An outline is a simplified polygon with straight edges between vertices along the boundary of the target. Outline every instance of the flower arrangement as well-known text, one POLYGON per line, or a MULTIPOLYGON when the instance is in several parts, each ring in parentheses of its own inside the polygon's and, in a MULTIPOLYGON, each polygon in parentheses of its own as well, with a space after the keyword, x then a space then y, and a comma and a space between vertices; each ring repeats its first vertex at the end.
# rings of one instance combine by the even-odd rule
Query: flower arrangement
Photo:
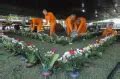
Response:
POLYGON ((78 49, 73 49, 66 52, 58 59, 58 61, 63 63, 64 66, 62 67, 65 67, 65 70, 73 71, 77 69, 80 69, 82 64, 88 60, 90 56, 92 56, 96 55, 101 56, 103 51, 104 51, 107 46, 108 48, 108 45, 112 44, 114 42, 115 38, 115 36, 113 35, 106 37, 99 40, 96 40, 96 43, 92 44, 90 44, 87 46, 81 49, 77 48, 78 49))
MULTIPOLYGON (((39 58, 37 55, 41 52, 37 47, 30 42, 26 43, 22 41, 18 38, 14 39, 15 38, 9 38, 8 36, 4 35, 3 34, 2 39, 3 43, 6 49, 12 52, 14 55, 21 54, 27 59, 27 65, 28 67, 33 65, 37 63, 35 62, 37 62, 39 58)), ((42 55, 43 56, 39 55, 40 57, 40 61, 42 57, 42 59, 41 63, 42 61, 44 64, 43 68, 44 67, 45 70, 47 67, 47 70, 51 69, 54 64, 54 63, 58 57, 59 55, 60 54, 55 54, 56 50, 54 47, 53 49, 52 49, 46 53, 42 53, 44 54, 42 55)))
POLYGON ((55 63, 56 63, 58 58, 59 58, 59 54, 56 54, 57 49, 55 48, 50 49, 52 50, 46 51, 43 49, 39 49, 39 52, 35 55, 37 55, 40 61, 42 68, 42 74, 45 78, 51 75, 53 72, 55 68, 54 69, 55 63))
POLYGON ((34 63, 35 65, 38 59, 36 55, 37 51, 38 53, 38 48, 30 42, 29 42, 25 45, 27 45, 25 49, 25 54, 27 61, 27 66, 30 67, 34 65, 34 63))
POLYGON ((12 51, 13 55, 19 55, 22 51, 22 49, 21 51, 22 47, 19 43, 18 41, 13 43, 11 44, 13 44, 12 51))
POLYGON ((46 52, 46 53, 41 50, 42 51, 41 55, 39 52, 39 56, 38 54, 40 61, 41 59, 43 70, 46 71, 52 70, 51 69, 53 66, 56 60, 58 59, 59 55, 60 54, 56 54, 57 49, 56 48, 52 48, 51 50, 46 52))
POLYGON ((63 46, 69 44, 69 42, 71 42, 69 38, 68 37, 60 36, 62 37, 58 37, 56 41, 57 44, 62 44, 63 46))
POLYGON ((11 52, 14 45, 15 44, 12 44, 18 42, 16 41, 12 38, 7 37, 9 36, 3 35, 2 38, 3 44, 6 49, 9 49, 7 50, 11 52), (12 43, 12 42, 13 42, 13 43, 12 43))
POLYGON ((3 35, 2 38, 3 44, 8 51, 12 52, 12 54, 17 55, 21 54, 22 55, 27 59, 27 63, 31 66, 36 63, 38 59, 36 55, 37 51, 38 53, 38 48, 36 46, 29 42, 30 43, 26 43, 22 41, 18 38, 17 39, 11 38, 7 37, 9 36, 3 35))
MULTIPOLYGON (((56 70, 61 71, 59 70, 68 71, 70 74, 70 76, 75 78, 80 75, 79 74, 78 70, 80 70, 82 66, 90 57, 91 56, 97 55, 101 56, 105 49, 107 47, 112 44, 115 40, 115 36, 113 35, 108 36, 100 39, 98 40, 96 40, 96 42, 92 44, 90 44, 87 46, 83 48, 79 48, 73 49, 67 51, 60 57, 59 58, 59 54, 55 53, 57 52, 57 49, 55 48, 50 49, 52 50, 47 51, 39 49, 31 42, 26 43, 22 41, 18 38, 14 39, 15 38, 9 38, 8 36, 4 35, 2 35, 2 40, 5 47, 6 48, 11 51, 15 53, 13 54, 24 54, 26 59, 27 59, 27 66, 30 67, 37 63, 37 61, 41 61, 40 62, 42 66, 43 71, 42 75, 46 77, 47 77, 53 72, 58 71, 56 70)), ((44 36, 41 37, 43 38, 39 38, 42 40, 44 39, 44 36)))
MULTIPOLYGON (((22 30, 18 32, 14 32, 16 33, 20 35, 29 37, 33 39, 37 39, 43 42, 45 41, 50 43, 54 43, 64 45, 71 44, 69 43, 73 42, 77 40, 83 39, 88 39, 94 37, 92 36, 96 36, 96 33, 88 33, 83 36, 80 37, 80 39, 78 37, 74 37, 74 36, 73 34, 71 38, 69 38, 64 36, 60 36, 54 35, 52 37, 47 34, 43 33, 35 33, 28 31, 22 30)), ((15 31, 11 31, 13 32, 15 31)))

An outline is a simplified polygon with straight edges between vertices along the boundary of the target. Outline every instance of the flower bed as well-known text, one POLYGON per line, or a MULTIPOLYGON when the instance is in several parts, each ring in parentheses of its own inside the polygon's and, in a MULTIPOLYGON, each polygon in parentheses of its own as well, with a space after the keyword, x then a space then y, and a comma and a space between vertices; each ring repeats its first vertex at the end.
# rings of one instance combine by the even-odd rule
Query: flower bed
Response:
POLYGON ((18 39, 11 38, 5 35, 2 36, 2 41, 5 48, 14 55, 20 55, 24 56, 27 60, 27 64, 28 63, 32 65, 36 63, 37 62, 37 58, 35 54, 36 53, 38 52, 38 48, 34 45, 29 43, 24 43, 26 42, 19 40, 21 39, 16 38, 18 39))
POLYGON ((34 65, 38 62, 40 61, 42 64, 44 70, 48 70, 48 69, 52 68, 52 65, 53 67, 55 61, 58 59, 59 55, 60 54, 55 54, 54 51, 55 53, 55 49, 51 49, 50 51, 43 52, 46 50, 42 50, 38 48, 30 42, 26 43, 24 41, 20 41, 22 40, 18 38, 17 39, 11 38, 5 35, 2 35, 2 41, 5 48, 14 55, 21 55, 27 59, 28 67, 30 66, 30 67, 34 65))
POLYGON ((60 62, 64 65, 64 70, 71 71, 73 71, 77 69, 80 69, 83 63, 84 63, 92 56, 101 56, 105 49, 115 41, 116 39, 114 35, 110 35, 112 36, 108 36, 104 38, 99 39, 101 40, 96 40, 96 43, 92 44, 90 44, 87 46, 83 48, 80 48, 72 49, 64 53, 58 60, 60 62))
POLYGON ((79 37, 81 38, 75 37, 77 38, 71 38, 63 36, 59 36, 55 35, 52 37, 51 38, 48 34, 42 33, 35 33, 28 31, 20 30, 22 31, 14 32, 16 31, 11 31, 12 33, 23 36, 26 36, 30 38, 39 40, 43 42, 56 43, 57 44, 66 45, 72 42, 83 39, 89 39, 98 35, 100 35, 100 33, 87 33, 86 35, 79 37))
MULTIPOLYGON (((89 60, 90 57, 93 56, 101 56, 105 49, 115 41, 115 36, 113 35, 97 40, 96 41, 94 44, 90 44, 87 46, 83 48, 78 48, 69 50, 62 55, 63 56, 59 57, 60 55, 56 53, 58 49, 54 48, 48 51, 44 50, 45 49, 40 49, 38 48, 30 42, 28 43, 26 43, 20 39, 9 38, 8 36, 4 35, 2 35, 2 40, 4 45, 6 49, 12 53, 14 55, 20 55, 24 56, 27 60, 27 63, 34 65, 35 64, 40 61, 40 62, 42 66, 43 71, 44 71, 43 75, 49 74, 50 76, 51 72, 50 74, 51 70, 53 72, 68 71, 72 71, 74 72, 80 69, 83 63, 84 63, 89 60)), ((72 73, 70 73, 73 75, 76 75, 72 73)))

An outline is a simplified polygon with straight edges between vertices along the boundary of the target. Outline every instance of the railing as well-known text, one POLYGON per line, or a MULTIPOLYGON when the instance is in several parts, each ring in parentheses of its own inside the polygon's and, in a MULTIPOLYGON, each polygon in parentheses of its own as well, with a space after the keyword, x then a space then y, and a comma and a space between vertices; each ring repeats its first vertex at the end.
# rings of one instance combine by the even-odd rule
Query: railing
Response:
MULTIPOLYGON (((115 30, 120 30, 120 27, 115 27, 117 28, 112 28, 115 30)), ((102 30, 107 29, 105 28, 99 28, 102 30)))

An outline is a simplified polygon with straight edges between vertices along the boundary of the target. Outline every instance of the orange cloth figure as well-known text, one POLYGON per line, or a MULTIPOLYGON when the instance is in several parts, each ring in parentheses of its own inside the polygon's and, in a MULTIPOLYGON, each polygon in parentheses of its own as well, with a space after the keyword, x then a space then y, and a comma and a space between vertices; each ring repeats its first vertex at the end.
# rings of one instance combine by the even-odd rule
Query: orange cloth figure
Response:
POLYGON ((74 29, 74 25, 75 17, 77 16, 74 15, 69 16, 65 21, 66 27, 66 29, 67 35, 70 36, 70 34, 73 30, 74 29))
POLYGON ((47 12, 47 10, 43 10, 43 14, 45 15, 46 22, 49 23, 50 23, 50 35, 51 37, 54 33, 55 34, 56 21, 56 18, 52 12, 47 12))
POLYGON ((77 31, 78 28, 80 24, 80 18, 77 18, 74 23, 75 32, 76 31, 77 31))
MULTIPOLYGON (((106 28, 103 32, 102 36, 108 36, 112 34, 114 34, 114 30, 113 29, 111 24, 107 27, 106 28)), ((116 31, 115 33, 116 34, 116 31)))
POLYGON ((37 18, 32 18, 31 21, 31 31, 34 31, 37 26, 37 32, 39 32, 43 31, 42 20, 43 19, 37 18))
POLYGON ((80 24, 77 30, 78 35, 80 35, 80 33, 86 33, 87 32, 87 28, 86 19, 84 17, 80 17, 80 24))
POLYGON ((118 33, 115 29, 113 33, 115 35, 115 37, 118 33))

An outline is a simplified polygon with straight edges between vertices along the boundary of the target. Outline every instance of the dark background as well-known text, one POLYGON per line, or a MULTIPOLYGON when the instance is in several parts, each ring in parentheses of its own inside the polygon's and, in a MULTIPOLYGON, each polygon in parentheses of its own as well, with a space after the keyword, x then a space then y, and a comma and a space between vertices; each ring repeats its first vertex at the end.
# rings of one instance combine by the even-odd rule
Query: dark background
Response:
POLYGON ((66 18, 68 16, 73 13, 79 16, 84 16, 88 19, 91 20, 95 19, 93 20, 103 19, 107 18, 118 17, 119 13, 119 0, 0 0, 0 14, 7 14, 11 13, 21 15, 25 15, 26 17, 26 15, 30 16, 28 15, 43 17, 42 11, 44 8, 50 11, 54 12, 54 14, 55 14, 57 18, 62 19, 66 18), (85 5, 85 9, 86 11, 85 13, 81 12, 81 7, 82 1, 85 5), (98 17, 95 17, 95 10, 99 11, 98 12, 98 17), (114 7, 115 3, 117 3, 117 8, 114 7), (115 9, 115 13, 114 11, 115 9))

